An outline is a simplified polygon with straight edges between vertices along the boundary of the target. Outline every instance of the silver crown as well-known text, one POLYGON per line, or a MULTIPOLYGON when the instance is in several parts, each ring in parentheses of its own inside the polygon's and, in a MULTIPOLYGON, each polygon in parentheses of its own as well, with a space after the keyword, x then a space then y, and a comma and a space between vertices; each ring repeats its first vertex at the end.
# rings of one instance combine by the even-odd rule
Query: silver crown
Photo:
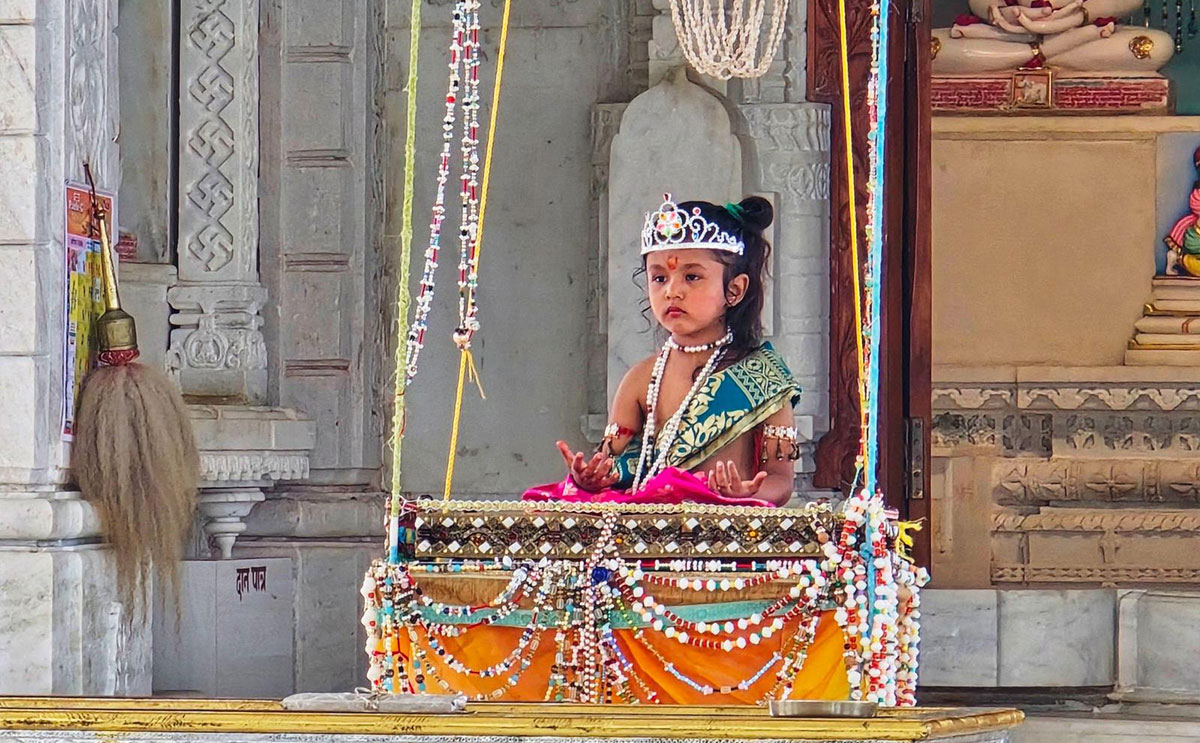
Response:
POLYGON ((725 231, 718 225, 703 218, 699 208, 694 208, 690 214, 680 208, 673 202, 670 194, 665 194, 663 203, 658 210, 647 213, 641 239, 641 256, 654 251, 695 248, 720 250, 740 255, 744 253, 744 242, 739 238, 725 231))

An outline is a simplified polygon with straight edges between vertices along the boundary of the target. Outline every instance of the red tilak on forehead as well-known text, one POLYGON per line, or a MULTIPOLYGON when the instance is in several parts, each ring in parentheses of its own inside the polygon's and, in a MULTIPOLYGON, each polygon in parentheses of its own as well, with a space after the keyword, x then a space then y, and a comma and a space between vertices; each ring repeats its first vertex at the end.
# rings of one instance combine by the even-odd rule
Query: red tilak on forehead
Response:
POLYGON ((679 263, 679 259, 678 256, 670 256, 667 260, 667 265, 670 270, 673 270, 677 268, 679 263))

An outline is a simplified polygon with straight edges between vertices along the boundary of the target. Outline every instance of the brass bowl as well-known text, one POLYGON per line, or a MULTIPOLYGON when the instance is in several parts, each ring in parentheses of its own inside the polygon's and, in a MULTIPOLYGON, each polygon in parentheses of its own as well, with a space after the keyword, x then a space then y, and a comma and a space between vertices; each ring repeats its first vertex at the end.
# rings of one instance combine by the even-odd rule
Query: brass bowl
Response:
POLYGON ((770 700, 769 710, 771 717, 808 718, 869 718, 874 716, 878 708, 878 704, 874 702, 807 700, 770 700))

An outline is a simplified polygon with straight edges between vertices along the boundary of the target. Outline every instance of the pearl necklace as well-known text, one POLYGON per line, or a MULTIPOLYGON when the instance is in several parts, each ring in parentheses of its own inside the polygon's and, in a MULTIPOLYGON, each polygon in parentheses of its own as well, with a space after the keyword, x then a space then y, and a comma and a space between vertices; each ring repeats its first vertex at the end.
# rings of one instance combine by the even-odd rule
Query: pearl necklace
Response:
POLYGON ((685 353, 692 354, 706 352, 722 347, 731 343, 733 339, 733 335, 732 331, 727 331, 723 337, 713 342, 692 346, 684 346, 679 344, 673 337, 669 337, 665 345, 674 351, 681 351, 685 353))
POLYGON ((732 339, 732 333, 728 333, 714 344, 715 349, 696 378, 692 386, 674 414, 665 425, 660 439, 656 441, 656 414, 661 384, 668 358, 672 350, 672 342, 670 338, 664 345, 654 365, 647 392, 648 413, 643 433, 643 441, 631 492, 636 492, 664 468, 668 455, 676 437, 683 417, 690 407, 692 400, 711 375, 725 352, 725 348, 732 339))

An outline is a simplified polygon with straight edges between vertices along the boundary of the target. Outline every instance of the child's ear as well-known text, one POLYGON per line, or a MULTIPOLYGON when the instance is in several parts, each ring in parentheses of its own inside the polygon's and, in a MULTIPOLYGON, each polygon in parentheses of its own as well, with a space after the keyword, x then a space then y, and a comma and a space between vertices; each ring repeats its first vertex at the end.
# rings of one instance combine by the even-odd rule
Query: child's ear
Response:
POLYGON ((735 306, 743 300, 748 289, 749 279, 748 275, 744 274, 739 274, 730 281, 726 288, 726 295, 727 305, 731 307, 735 306))

